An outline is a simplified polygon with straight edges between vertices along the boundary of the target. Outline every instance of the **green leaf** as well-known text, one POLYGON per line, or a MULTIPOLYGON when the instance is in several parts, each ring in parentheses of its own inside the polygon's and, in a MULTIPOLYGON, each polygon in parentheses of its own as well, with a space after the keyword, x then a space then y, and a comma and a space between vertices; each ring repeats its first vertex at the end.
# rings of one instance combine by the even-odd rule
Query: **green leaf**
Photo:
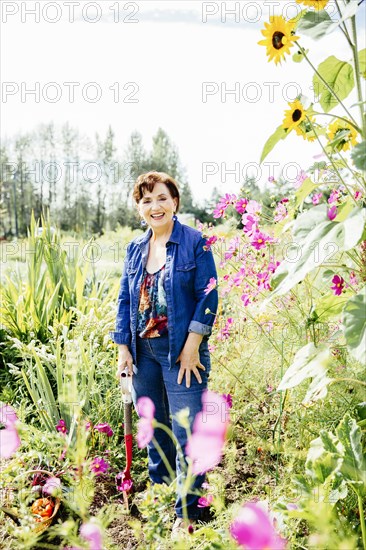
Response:
MULTIPOLYGON (((293 53, 292 59, 295 63, 299 63, 303 61, 305 58, 304 54, 300 51, 299 51, 294 54, 293 53)), ((306 56, 309 50, 307 48, 304 53, 305 53, 306 56)))
POLYGON ((323 345, 316 348, 312 342, 310 342, 299 350, 296 354, 293 362, 286 372, 279 385, 276 391, 280 391, 295 387, 307 378, 313 378, 319 375, 325 377, 327 368, 330 361, 330 352, 329 348, 323 345))
POLYGON ((261 164, 266 157, 270 152, 271 152, 274 147, 281 139, 285 139, 288 133, 286 131, 282 126, 279 126, 273 134, 269 137, 264 146, 263 149, 260 160, 261 164))
POLYGON ((366 217, 366 208, 355 207, 343 222, 329 221, 327 214, 327 205, 323 204, 314 207, 298 216, 295 221, 293 228, 293 241, 287 245, 284 251, 285 258, 277 269, 271 280, 273 290, 268 298, 263 303, 263 307, 276 296, 286 293, 316 267, 330 261, 334 254, 343 251, 349 250, 358 244, 362 238, 364 230, 366 217))
POLYGON ((366 79, 366 49, 365 49, 358 51, 358 55, 360 70, 360 74, 361 72, 362 77, 366 79))
POLYGON ((366 141, 362 141, 362 142, 356 145, 353 149, 351 155, 352 159, 354 163, 355 167, 363 171, 366 171, 366 141))
POLYGON ((356 420, 351 417, 349 413, 346 413, 336 430, 337 437, 344 448, 344 458, 341 470, 345 478, 351 481, 365 481, 365 460, 362 451, 361 437, 362 433, 360 428, 357 424, 356 420))
POLYGON ((333 21, 325 10, 318 11, 308 11, 301 19, 297 27, 296 31, 300 33, 311 37, 316 40, 319 39, 332 30, 338 25, 333 21))
POLYGON ((316 302, 315 309, 316 314, 319 321, 323 322, 332 318, 339 315, 342 311, 349 298, 354 295, 351 289, 347 289, 339 296, 332 294, 327 294, 323 296, 316 302))
POLYGON ((306 471, 312 478, 321 483, 323 483, 333 474, 341 468, 342 462, 342 458, 336 447, 336 438, 330 433, 328 433, 329 439, 333 439, 333 445, 337 452, 327 450, 321 437, 311 441, 305 465, 306 471))
POLYGON ((366 286, 364 286, 360 293, 349 299, 344 308, 342 320, 344 327, 344 331, 348 347, 350 352, 354 358, 363 364, 366 362, 366 302, 366 286))
POLYGON ((329 383, 333 379, 326 377, 325 372, 321 372, 315 376, 312 381, 308 388, 306 395, 302 402, 303 406, 311 406, 315 401, 326 398, 327 393, 327 387, 329 383))
MULTIPOLYGON (((318 66, 318 71, 322 77, 336 94, 341 101, 347 97, 354 87, 354 74, 353 67, 347 62, 339 60, 334 56, 330 56, 318 66)), ((319 97, 319 101, 324 111, 327 113, 333 109, 339 102, 331 93, 317 74, 314 74, 313 81, 314 92, 316 97, 319 97)))
POLYGON ((361 420, 365 420, 366 418, 366 402, 361 402, 356 405, 356 408, 355 406, 358 415, 361 420))
POLYGON ((295 196, 295 206, 299 206, 309 194, 317 188, 318 184, 314 184, 311 180, 310 178, 306 178, 302 183, 299 189, 296 191, 295 196))

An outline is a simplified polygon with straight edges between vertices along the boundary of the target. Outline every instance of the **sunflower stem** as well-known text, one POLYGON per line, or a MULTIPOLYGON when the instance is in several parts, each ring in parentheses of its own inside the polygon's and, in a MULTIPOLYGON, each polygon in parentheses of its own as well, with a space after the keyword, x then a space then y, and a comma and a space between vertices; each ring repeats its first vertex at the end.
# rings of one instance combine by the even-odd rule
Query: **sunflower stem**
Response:
POLYGON ((366 114, 363 110, 363 98, 361 82, 360 77, 360 69, 358 53, 357 36, 356 19, 355 15, 351 17, 351 22, 353 38, 354 42, 353 51, 354 64, 356 83, 359 105, 361 120, 362 130, 361 134, 364 140, 366 138, 366 114))
MULTIPOLYGON (((353 49, 354 45, 353 44, 347 28, 346 22, 344 20, 343 24, 343 28, 341 23, 339 26, 339 27, 344 34, 351 48, 353 49)), ((335 2, 340 18, 342 18, 342 14, 341 10, 339 6, 338 0, 335 0, 335 2)))
POLYGON ((302 47, 296 40, 295 42, 299 48, 304 57, 311 67, 318 76, 319 78, 324 84, 328 90, 339 103, 343 108, 352 121, 357 125, 357 122, 340 99, 339 97, 329 84, 326 81, 312 63, 306 54, 305 50, 302 47))

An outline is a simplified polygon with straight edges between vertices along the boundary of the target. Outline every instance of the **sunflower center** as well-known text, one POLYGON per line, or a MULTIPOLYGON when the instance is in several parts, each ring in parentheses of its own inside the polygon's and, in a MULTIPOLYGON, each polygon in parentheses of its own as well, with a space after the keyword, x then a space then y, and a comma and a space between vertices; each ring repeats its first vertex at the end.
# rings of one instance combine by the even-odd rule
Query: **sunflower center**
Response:
POLYGON ((299 121, 302 115, 302 111, 299 109, 295 109, 293 113, 292 114, 292 118, 293 122, 295 122, 299 121))
POLYGON ((278 50, 285 46, 286 42, 287 44, 287 39, 284 33, 283 33, 279 31, 275 31, 272 37, 272 44, 274 48, 278 50))

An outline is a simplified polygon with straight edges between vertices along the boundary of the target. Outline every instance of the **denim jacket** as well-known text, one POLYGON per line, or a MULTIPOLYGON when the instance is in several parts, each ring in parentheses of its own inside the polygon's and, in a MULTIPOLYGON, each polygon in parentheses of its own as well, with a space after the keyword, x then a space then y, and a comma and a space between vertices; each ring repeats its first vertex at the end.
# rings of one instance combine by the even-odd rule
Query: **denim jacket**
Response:
MULTIPOLYGON (((206 294, 204 291, 212 277, 218 279, 214 259, 211 250, 203 250, 206 241, 198 230, 182 224, 176 218, 170 238, 166 245, 165 286, 167 304, 170 359, 170 369, 174 366, 190 331, 203 335, 207 340, 211 333, 218 305, 218 294, 216 288, 206 294)), ((115 332, 109 332, 110 336, 115 343, 128 345, 136 365, 136 348, 137 314, 144 267, 146 266, 149 252, 149 240, 153 231, 149 228, 143 235, 132 240, 128 245, 122 274, 118 301, 115 332)))

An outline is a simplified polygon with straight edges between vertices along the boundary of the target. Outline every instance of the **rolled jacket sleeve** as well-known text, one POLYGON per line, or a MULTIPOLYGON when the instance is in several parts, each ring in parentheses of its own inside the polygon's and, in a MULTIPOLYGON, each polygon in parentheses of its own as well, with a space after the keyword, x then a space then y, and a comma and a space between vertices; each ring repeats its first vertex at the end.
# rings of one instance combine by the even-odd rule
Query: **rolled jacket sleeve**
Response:
POLYGON ((188 328, 188 332, 194 332, 206 336, 210 336, 212 332, 212 326, 214 322, 218 305, 218 293, 216 287, 207 293, 205 291, 212 277, 217 281, 217 273, 214 258, 211 250, 205 250, 206 238, 201 238, 197 245, 195 252, 196 266, 196 270, 194 288, 196 304, 194 314, 188 328))
POLYGON ((109 332, 111 339, 117 344, 124 344, 130 346, 131 342, 130 315, 130 297, 127 271, 129 251, 130 244, 128 245, 121 278, 120 287, 118 298, 117 307, 116 324, 114 332, 109 332))

